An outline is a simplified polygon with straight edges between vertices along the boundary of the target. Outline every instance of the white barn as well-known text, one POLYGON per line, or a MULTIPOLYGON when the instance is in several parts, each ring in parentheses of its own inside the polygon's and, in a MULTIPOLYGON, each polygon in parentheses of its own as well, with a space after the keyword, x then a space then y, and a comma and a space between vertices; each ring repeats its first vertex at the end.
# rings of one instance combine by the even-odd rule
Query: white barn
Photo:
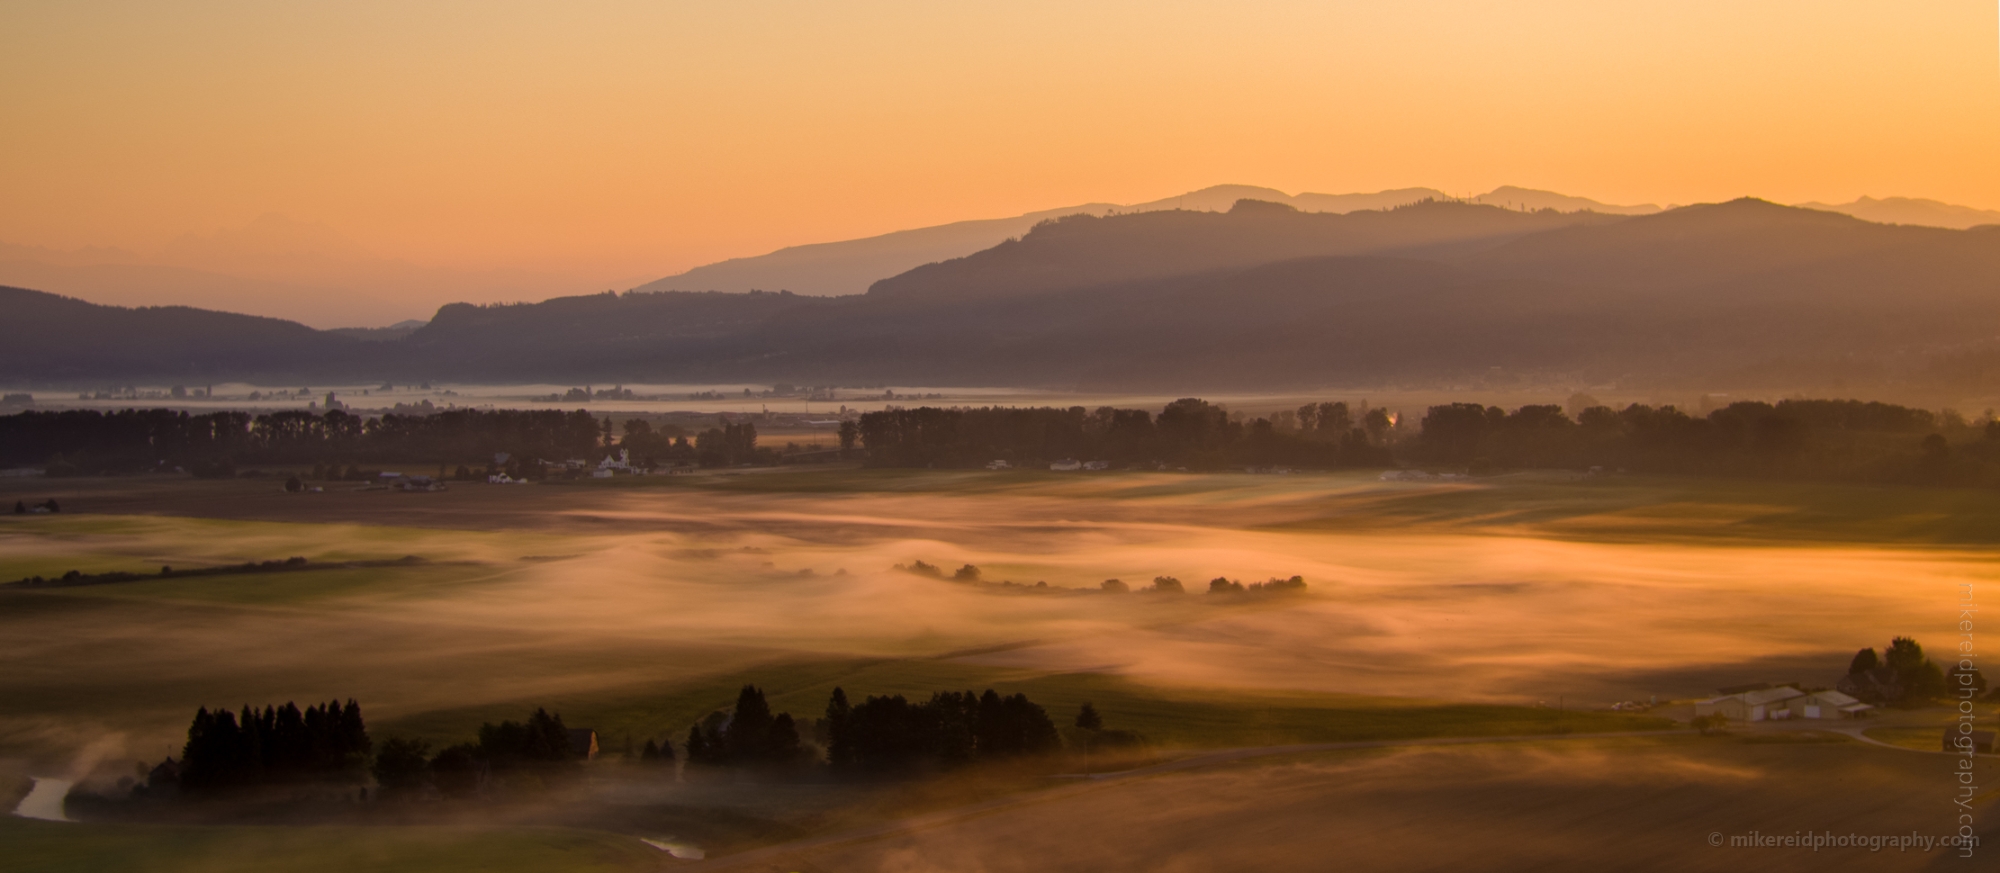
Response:
POLYGON ((1788 701, 1805 696, 1803 692, 1788 686, 1740 692, 1696 702, 1696 716, 1720 714, 1735 722, 1753 722, 1776 718, 1791 718, 1791 711, 1786 705, 1788 701))

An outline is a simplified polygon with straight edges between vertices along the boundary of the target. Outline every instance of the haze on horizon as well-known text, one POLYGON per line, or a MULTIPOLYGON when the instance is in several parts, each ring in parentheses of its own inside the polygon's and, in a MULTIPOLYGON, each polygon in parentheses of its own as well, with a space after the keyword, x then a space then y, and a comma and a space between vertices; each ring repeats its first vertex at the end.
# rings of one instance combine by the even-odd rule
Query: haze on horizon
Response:
POLYGON ((1331 194, 1425 185, 1474 195, 1508 183, 1619 203, 1695 203, 1751 195, 1791 204, 1902 195, 2000 209, 2000 73, 1991 3, 1762 2, 1471 4, 1418 0, 1409 3, 1017 4, 987 10, 886 2, 823 8, 602 2, 583 6, 197 3, 166 8, 24 2, 0 9, 0 94, 12 121, 0 172, 0 243, 65 251, 106 246, 193 270, 285 281, 284 294, 328 299, 358 288, 484 302, 629 287, 699 265, 795 245, 1086 203, 1138 203, 1228 181, 1331 194))

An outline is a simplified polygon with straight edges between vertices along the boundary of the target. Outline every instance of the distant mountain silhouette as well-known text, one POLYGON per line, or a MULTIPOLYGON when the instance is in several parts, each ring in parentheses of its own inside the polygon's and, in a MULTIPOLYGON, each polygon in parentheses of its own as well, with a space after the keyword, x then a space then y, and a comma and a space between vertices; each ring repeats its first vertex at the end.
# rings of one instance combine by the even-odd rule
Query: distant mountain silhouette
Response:
POLYGON ((929 300, 1011 296, 1241 268, 1295 258, 1335 255, 1398 254, 1433 257, 1487 247, 1540 231, 1614 220, 1592 214, 1522 213, 1456 203, 1423 202, 1391 210, 1312 215, 1281 204, 1242 199, 1228 213, 1176 211, 1142 213, 1112 217, 1071 216, 1039 226, 1030 235, 960 259, 923 266, 871 286, 868 295, 929 300))
POLYGON ((1421 202, 1391 210, 1315 215, 1278 203, 1242 199, 1226 212, 1175 210, 1064 217, 1035 225, 1018 239, 879 281, 867 293, 823 298, 789 293, 625 292, 507 305, 452 304, 404 338, 366 342, 281 322, 186 309, 115 309, 20 291, 0 339, 8 344, 0 377, 164 373, 311 373, 313 381, 399 380, 987 385, 1172 390, 1398 385, 1620 384, 1637 386, 1803 390, 1866 384, 1909 386, 1935 375, 1926 362, 1989 348, 2000 326, 2000 227, 1965 230, 1896 226, 1747 199, 1634 216, 1518 210, 1459 202, 1421 202))
POLYGON ((860 293, 874 282, 917 265, 960 257, 1023 234, 1043 220, 1079 213, 1100 215, 1117 208, 1109 204, 1088 204, 1009 218, 965 221, 854 240, 787 247, 765 255, 727 260, 650 282, 632 289, 637 292, 787 290, 797 294, 824 296, 860 293))
POLYGON ((1837 304, 1893 307, 1951 302, 1980 303, 1999 290, 2000 233, 1877 224, 1834 213, 1800 209, 1747 198, 1720 204, 1701 205, 1602 225, 1567 228, 1518 240, 1463 259, 1466 264, 1502 274, 1573 284, 1665 294, 1674 304, 1689 305, 1703 298, 1734 302, 1753 300, 1822 307, 1837 304))
MULTIPOLYGON (((1372 193, 1291 195, 1275 189, 1234 184, 1220 185, 1139 204, 1120 205, 1096 203, 1043 211, 1009 218, 958 222, 853 240, 788 247, 766 255, 738 258, 700 267, 636 287, 639 292, 678 290, 742 292, 754 289, 820 296, 860 294, 874 283, 923 265, 962 257, 1021 236, 1042 221, 1081 213, 1096 216, 1175 210, 1223 212, 1245 199, 1284 204, 1305 212, 1347 213, 1366 210, 1385 210, 1426 200, 1451 200, 1447 193, 1433 188, 1406 188, 1372 193)), ((1654 206, 1614 206, 1578 197, 1506 186, 1474 199, 1478 202, 1513 209, 1576 211, 1586 210, 1606 214, 1640 214, 1658 211, 1654 206)))
POLYGON ((256 377, 275 378, 349 370, 365 366, 362 341, 325 333, 290 321, 177 306, 128 308, 102 305, 27 289, 0 286, 0 310, 8 314, 0 323, 0 373, 11 380, 73 380, 86 385, 97 379, 167 378, 190 383, 256 377))
POLYGON ((329 334, 375 342, 381 342, 401 339, 410 335, 427 324, 426 321, 412 319, 379 328, 334 328, 323 331, 329 334))
POLYGON ((396 305, 379 296, 340 287, 282 282, 144 262, 110 263, 63 263, 61 259, 5 258, 11 252, 0 250, 0 284, 49 290, 96 303, 115 306, 145 306, 163 299, 202 309, 237 312, 254 311, 320 325, 351 323, 357 311, 395 311, 396 305))
POLYGON ((1850 203, 1833 205, 1814 202, 1798 204, 1801 208, 1838 212, 1873 222, 1963 229, 1984 225, 2000 225, 2000 211, 1979 209, 1920 198, 1892 197, 1878 199, 1864 196, 1850 203))
POLYGON ((1503 186, 1491 192, 1472 198, 1472 202, 1511 209, 1534 210, 1551 209, 1564 212, 1585 211, 1616 215, 1643 215, 1661 211, 1660 207, 1652 204, 1630 205, 1612 205, 1586 198, 1512 186, 1503 186))

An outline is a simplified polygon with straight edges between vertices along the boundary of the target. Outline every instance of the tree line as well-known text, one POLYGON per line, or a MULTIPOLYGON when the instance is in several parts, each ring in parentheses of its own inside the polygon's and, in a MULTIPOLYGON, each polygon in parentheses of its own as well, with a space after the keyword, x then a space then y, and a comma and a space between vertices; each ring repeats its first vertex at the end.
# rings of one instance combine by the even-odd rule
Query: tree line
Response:
POLYGON ((574 776, 587 751, 576 749, 576 741, 560 716, 538 707, 526 720, 481 724, 475 741, 452 744, 432 754, 428 741, 397 737, 386 742, 374 762, 373 773, 379 786, 388 795, 415 793, 429 785, 448 798, 474 795, 496 781, 510 785, 546 786, 574 776))
POLYGON ((1307 467, 1382 466, 1394 461, 1387 442, 1394 419, 1379 408, 1354 422, 1345 404, 1330 404, 1323 421, 1317 404, 1311 407, 1312 427, 1282 429, 1268 417, 1246 421, 1232 416, 1225 408, 1194 397, 1171 402, 1156 416, 1146 410, 1109 408, 937 408, 893 409, 861 415, 855 434, 872 465, 895 467, 970 467, 998 460, 1027 464, 1064 459, 1102 460, 1118 466, 1159 465, 1206 469, 1241 466, 1289 465, 1307 467))
POLYGON ((866 777, 907 775, 983 762, 996 762, 1053 752, 1061 747, 1061 738, 1044 708, 1019 693, 1005 697, 994 691, 936 691, 927 700, 913 701, 901 694, 872 696, 852 704, 843 688, 833 688, 822 718, 802 723, 787 712, 773 714, 762 689, 745 684, 731 710, 719 711, 690 728, 685 743, 688 779, 735 769, 797 774, 822 766, 834 776, 866 777))
POLYGON ((1879 655, 1873 647, 1859 650, 1850 662, 1847 673, 1836 685, 1837 690, 1873 705, 1916 707, 1949 700, 1976 700, 1987 692, 1987 683, 1981 671, 1969 659, 1942 667, 1928 657, 1919 643, 1910 637, 1895 637, 1879 655))
MULTIPOLYGON (((307 783, 362 785, 372 776, 380 797, 414 796, 433 791, 444 797, 468 797, 493 789, 535 791, 576 777, 589 751, 559 715, 539 707, 524 720, 481 724, 474 739, 435 750, 428 740, 394 736, 377 745, 370 738, 358 703, 350 699, 300 708, 294 704, 196 711, 178 762, 171 758, 151 770, 150 782, 134 796, 220 796, 255 787, 307 783)), ((1059 751, 1065 742, 1044 708, 1018 693, 939 691, 918 702, 899 694, 871 696, 852 704, 843 688, 832 689, 822 718, 797 720, 788 712, 773 712, 761 688, 745 684, 732 707, 712 713, 689 729, 684 748, 686 766, 677 775, 695 782, 745 771, 778 778, 803 778, 817 773, 846 778, 902 777, 964 766, 1029 758, 1059 751)), ((1135 732, 1107 729, 1098 710, 1086 702, 1074 721, 1082 748, 1132 747, 1144 742, 1135 732)), ((635 762, 675 776, 679 757, 671 740, 647 739, 635 762)))
POLYGON ((828 765, 837 773, 892 775, 928 769, 947 769, 977 762, 991 762, 1049 753, 1061 748, 1061 739, 1044 708, 1019 693, 1003 697, 991 688, 976 696, 972 691, 933 693, 929 699, 915 704, 901 695, 867 696, 859 705, 851 705, 843 689, 835 687, 826 709, 828 765))
POLYGON ((246 705, 239 715, 226 710, 199 709, 189 728, 175 780, 183 793, 208 794, 252 786, 326 780, 352 780, 364 772, 372 746, 359 705, 352 698, 343 705, 338 700, 301 709, 290 702, 281 707, 265 706, 261 711, 246 705))
POLYGON ((1525 406, 1512 411, 1463 403, 1430 407, 1405 455, 1413 461, 1456 466, 1476 471, 1494 468, 1549 467, 1622 469, 1645 472, 1947 484, 1989 484, 2000 480, 2000 422, 1973 424, 1956 415, 1875 402, 1799 399, 1772 403, 1740 401, 1697 417, 1671 406, 1584 407, 1573 419, 1558 406, 1525 406))
MULTIPOLYGON (((869 465, 892 467, 977 467, 999 460, 1026 465, 1075 458, 1123 468, 1204 470, 1281 467, 1322 469, 1411 465, 1472 471, 1533 467, 1942 484, 2000 484, 2000 423, 1884 403, 1841 400, 1737 402, 1700 416, 1669 406, 1630 405, 1616 410, 1579 396, 1569 406, 1529 405, 1511 410, 1469 402, 1431 406, 1417 423, 1380 408, 1325 401, 1250 419, 1198 398, 1177 399, 1159 411, 1111 408, 913 408, 866 413, 841 432, 843 447, 862 447, 869 465)), ((627 449, 637 464, 722 466, 779 461, 779 454, 759 445, 755 424, 727 422, 689 437, 678 428, 628 419, 622 432, 584 411, 448 410, 427 415, 356 416, 343 411, 192 414, 175 410, 27 411, 0 417, 0 465, 44 464, 52 475, 182 468, 205 475, 231 475, 240 464, 312 464, 319 479, 359 475, 358 459, 432 460, 476 479, 480 469, 531 479, 543 474, 543 463, 627 449)))
MULTIPOLYGON (((920 559, 907 564, 893 564, 893 569, 929 578, 973 585, 997 586, 1004 588, 1029 588, 1036 591, 1123 594, 1135 592, 1133 586, 1120 579, 1106 579, 1095 589, 1052 586, 1040 581, 1029 587, 1008 581, 985 582, 980 567, 968 563, 947 575, 943 568, 920 559)), ((1284 578, 1273 577, 1261 582, 1244 583, 1224 577, 1212 578, 1207 585, 1207 593, 1213 595, 1244 594, 1271 594, 1303 592, 1309 587, 1301 575, 1284 578)), ((1187 588, 1177 577, 1162 575, 1154 577, 1150 585, 1135 590, 1142 594, 1186 594, 1187 588)))
POLYGON ((452 409, 426 414, 356 415, 339 409, 323 412, 289 410, 253 415, 233 410, 199 414, 169 409, 33 411, 0 416, 0 466, 43 465, 51 476, 181 470, 209 478, 229 477, 248 464, 311 464, 317 481, 365 478, 360 463, 430 461, 473 478, 478 471, 505 472, 516 478, 541 478, 547 465, 570 459, 591 459, 621 448, 629 451, 634 465, 719 467, 779 461, 779 453, 759 446, 754 423, 723 422, 690 436, 678 426, 631 419, 622 422, 622 435, 609 418, 599 419, 585 411, 452 409))
POLYGON ((1772 403, 1740 401, 1699 416, 1674 407, 1633 404, 1617 410, 1581 396, 1572 399, 1573 416, 1559 405, 1528 405, 1511 410, 1468 402, 1430 406, 1416 426, 1383 409, 1350 408, 1344 403, 1315 403, 1257 418, 1244 418, 1198 398, 1177 399, 1155 416, 1145 410, 1104 408, 899 408, 862 415, 854 431, 871 465, 891 467, 976 467, 998 460, 1031 465, 1062 459, 1098 460, 1119 468, 1211 470, 1250 467, 1344 468, 1410 465, 1478 472, 1521 467, 1962 485, 2000 484, 2000 423, 1877 402, 1798 399, 1772 403))
POLYGON ((440 463, 486 463, 497 453, 548 460, 591 457, 606 442, 600 422, 585 411, 452 409, 427 415, 357 416, 338 409, 321 413, 291 410, 254 415, 236 410, 197 414, 165 409, 113 411, 77 410, 24 412, 0 417, 0 466, 43 464, 51 475, 149 471, 178 466, 191 471, 218 470, 245 464, 338 464, 364 459, 434 459, 440 463))

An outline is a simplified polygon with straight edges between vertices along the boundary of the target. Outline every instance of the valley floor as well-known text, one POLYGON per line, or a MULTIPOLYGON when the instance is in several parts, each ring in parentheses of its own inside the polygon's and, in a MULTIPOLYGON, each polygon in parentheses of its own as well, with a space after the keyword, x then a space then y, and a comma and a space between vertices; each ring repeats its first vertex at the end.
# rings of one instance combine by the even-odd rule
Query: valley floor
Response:
MULTIPOLYGON (((975 473, 824 469, 527 486, 464 485, 432 495, 338 490, 287 496, 273 480, 0 479, 0 500, 59 498, 64 513, 0 517, 0 580, 127 571, 154 577, 100 585, 0 589, 0 776, 74 777, 91 792, 177 751, 194 709, 356 697, 373 734, 453 742, 542 705, 598 732, 607 753, 576 792, 536 804, 377 804, 297 815, 269 809, 171 822, 0 820, 0 846, 35 869, 231 869, 283 856, 287 869, 640 869, 691 864, 639 839, 702 847, 704 868, 758 870, 1271 869, 1464 869, 1803 867, 1924 869, 1944 852, 1708 848, 1709 832, 1955 833, 1953 758, 1872 744, 1813 725, 1743 726, 1726 736, 1660 735, 1716 687, 1764 680, 1832 685, 1855 649, 1909 634, 1941 651, 1953 640, 1961 584, 1995 584, 2000 495, 1981 492, 1519 474, 1457 483, 1382 482, 1367 474, 1254 475, 975 473), (815 718, 836 685, 852 696, 991 688, 1030 695, 1064 725, 1084 700, 1154 744, 1136 771, 1109 779, 982 771, 888 786, 685 784, 635 772, 620 756, 648 739, 679 739, 747 682, 766 688, 774 710, 815 718), (1216 575, 1245 582, 1304 576, 1303 595, 1204 595, 1216 575), (157 577, 157 572, 296 557, 312 571, 157 577), (1158 575, 1182 579, 1188 595, 1102 593, 1105 578, 1143 589, 1158 575), (914 562, 979 568, 976 584, 894 569, 914 562)), ((1885 713, 1878 724, 1914 747, 1948 712, 1885 713)), ((1991 835, 1999 773, 1979 762, 1978 829, 1991 835)))

